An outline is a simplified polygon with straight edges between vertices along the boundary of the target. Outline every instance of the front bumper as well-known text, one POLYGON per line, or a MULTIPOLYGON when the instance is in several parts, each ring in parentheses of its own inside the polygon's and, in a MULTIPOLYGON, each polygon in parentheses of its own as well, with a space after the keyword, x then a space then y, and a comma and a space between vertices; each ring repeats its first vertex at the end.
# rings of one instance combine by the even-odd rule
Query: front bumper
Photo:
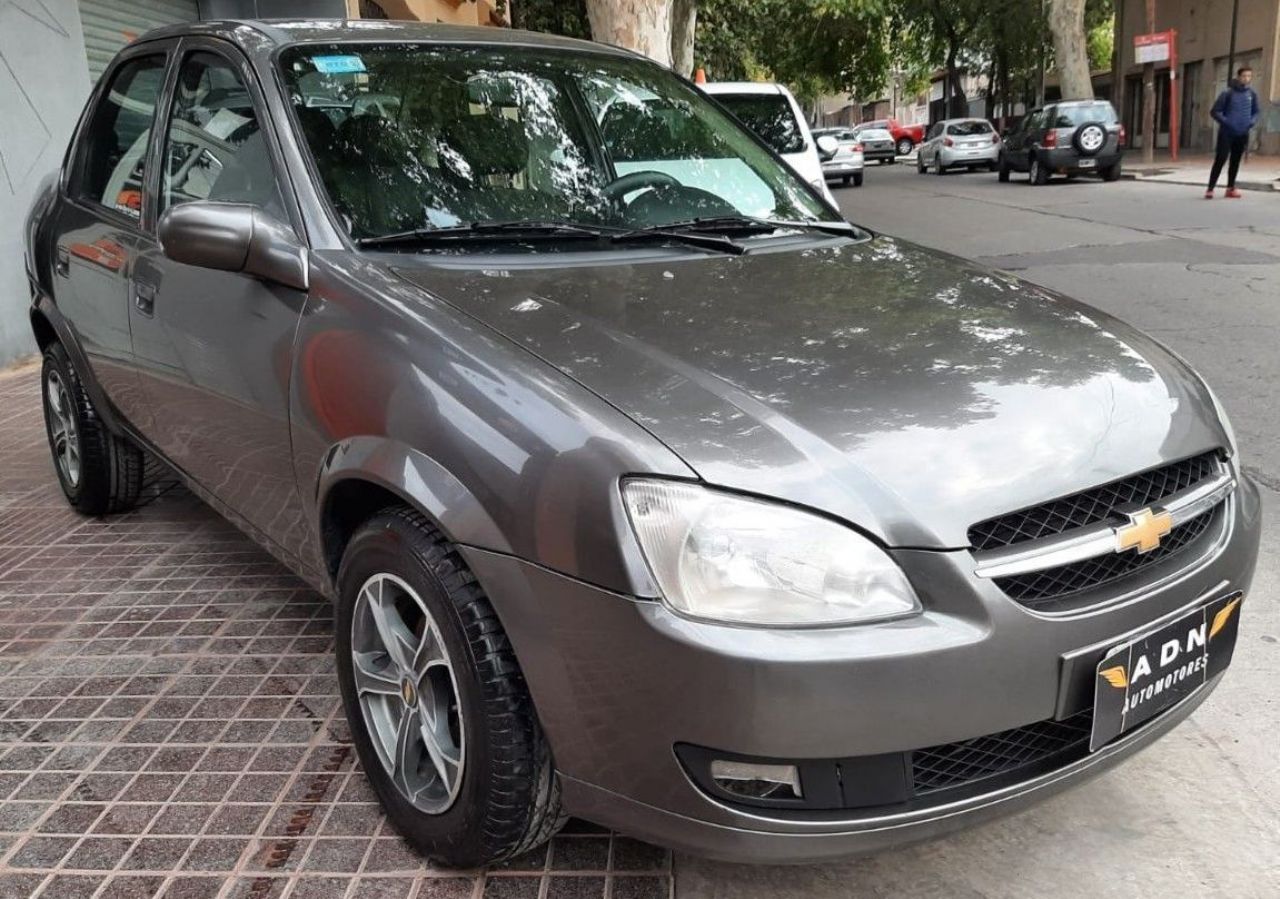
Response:
POLYGON ((656 842, 719 858, 800 862, 854 855, 930 837, 1022 807, 1129 756, 1176 724, 1217 685, 1211 681, 1185 702, 1103 749, 1039 776, 941 805, 904 811, 891 807, 793 815, 726 804, 696 788, 675 756, 675 744, 686 743, 745 755, 799 760, 895 753, 988 735, 1047 719, 1065 719, 1089 705, 1096 661, 1109 647, 1229 590, 1248 590, 1256 560, 1260 516, 1256 488, 1242 478, 1213 547, 1138 595, 1118 595, 1106 606, 1059 618, 1033 613, 974 575, 969 552, 896 550, 927 611, 914 619, 850 628, 783 631, 726 627, 680 618, 659 603, 619 596, 504 555, 464 550, 512 640, 555 755, 567 811, 656 842))

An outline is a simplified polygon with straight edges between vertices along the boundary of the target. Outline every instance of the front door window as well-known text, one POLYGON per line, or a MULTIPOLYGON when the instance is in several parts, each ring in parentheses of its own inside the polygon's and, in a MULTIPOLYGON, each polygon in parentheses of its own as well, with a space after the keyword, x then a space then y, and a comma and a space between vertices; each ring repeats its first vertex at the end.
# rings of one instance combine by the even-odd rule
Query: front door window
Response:
POLYGON ((282 220, 286 215, 267 146, 250 92, 229 60, 212 52, 198 51, 187 56, 180 70, 165 147, 163 180, 160 201, 161 208, 197 200, 249 203, 260 207, 282 220))

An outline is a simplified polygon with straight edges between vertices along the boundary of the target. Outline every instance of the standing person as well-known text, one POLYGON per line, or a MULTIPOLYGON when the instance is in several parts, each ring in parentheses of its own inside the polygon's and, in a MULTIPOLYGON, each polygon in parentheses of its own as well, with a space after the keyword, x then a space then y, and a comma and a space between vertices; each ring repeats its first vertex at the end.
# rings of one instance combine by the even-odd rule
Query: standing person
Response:
POLYGON ((1211 110, 1211 115, 1219 125, 1215 157, 1205 195, 1205 199, 1212 199, 1223 165, 1229 159, 1226 198, 1237 198, 1241 196, 1235 185, 1236 179, 1242 156, 1247 146, 1249 132, 1256 123, 1260 113, 1260 104, 1256 93, 1251 86, 1253 71, 1249 66, 1243 66, 1236 72, 1236 77, 1218 97, 1211 110))

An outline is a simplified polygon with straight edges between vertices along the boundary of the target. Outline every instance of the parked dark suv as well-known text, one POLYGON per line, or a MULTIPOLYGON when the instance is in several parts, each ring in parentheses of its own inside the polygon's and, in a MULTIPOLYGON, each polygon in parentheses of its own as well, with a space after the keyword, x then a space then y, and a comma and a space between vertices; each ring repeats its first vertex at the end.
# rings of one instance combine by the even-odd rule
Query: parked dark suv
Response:
POLYGON ((1058 102, 1032 111, 1004 136, 999 163, 999 180, 1007 183, 1011 171, 1028 172, 1031 184, 1044 185, 1053 174, 1077 175, 1098 174, 1104 181, 1115 181, 1120 177, 1126 134, 1111 104, 1104 100, 1074 100, 1058 102))
POLYGON ((703 92, 651 61, 616 48, 505 29, 323 22, 207 22, 152 31, 122 51, 93 92, 59 176, 45 184, 26 227, 32 327, 42 350, 45 422, 58 481, 72 506, 94 516, 127 509, 138 497, 144 451, 167 460, 196 492, 335 602, 337 676, 360 765, 395 826, 431 858, 468 867, 527 852, 573 815, 678 848, 735 859, 805 861, 879 850, 1011 811, 1106 769, 1170 730, 1218 687, 1231 656, 1259 545, 1259 494, 1240 467, 1232 429, 1206 384, 1158 343, 1109 316, 1026 282, 849 224, 788 164, 703 92))

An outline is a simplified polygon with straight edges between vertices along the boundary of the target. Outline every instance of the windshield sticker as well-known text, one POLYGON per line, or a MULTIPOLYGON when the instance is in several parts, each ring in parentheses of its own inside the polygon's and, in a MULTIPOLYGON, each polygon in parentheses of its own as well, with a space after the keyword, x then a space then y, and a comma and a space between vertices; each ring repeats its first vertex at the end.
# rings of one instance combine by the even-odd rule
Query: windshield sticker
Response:
POLYGON ((336 74, 361 73, 366 71, 365 66, 361 58, 356 55, 331 55, 313 57, 312 61, 317 71, 324 74, 336 74))

